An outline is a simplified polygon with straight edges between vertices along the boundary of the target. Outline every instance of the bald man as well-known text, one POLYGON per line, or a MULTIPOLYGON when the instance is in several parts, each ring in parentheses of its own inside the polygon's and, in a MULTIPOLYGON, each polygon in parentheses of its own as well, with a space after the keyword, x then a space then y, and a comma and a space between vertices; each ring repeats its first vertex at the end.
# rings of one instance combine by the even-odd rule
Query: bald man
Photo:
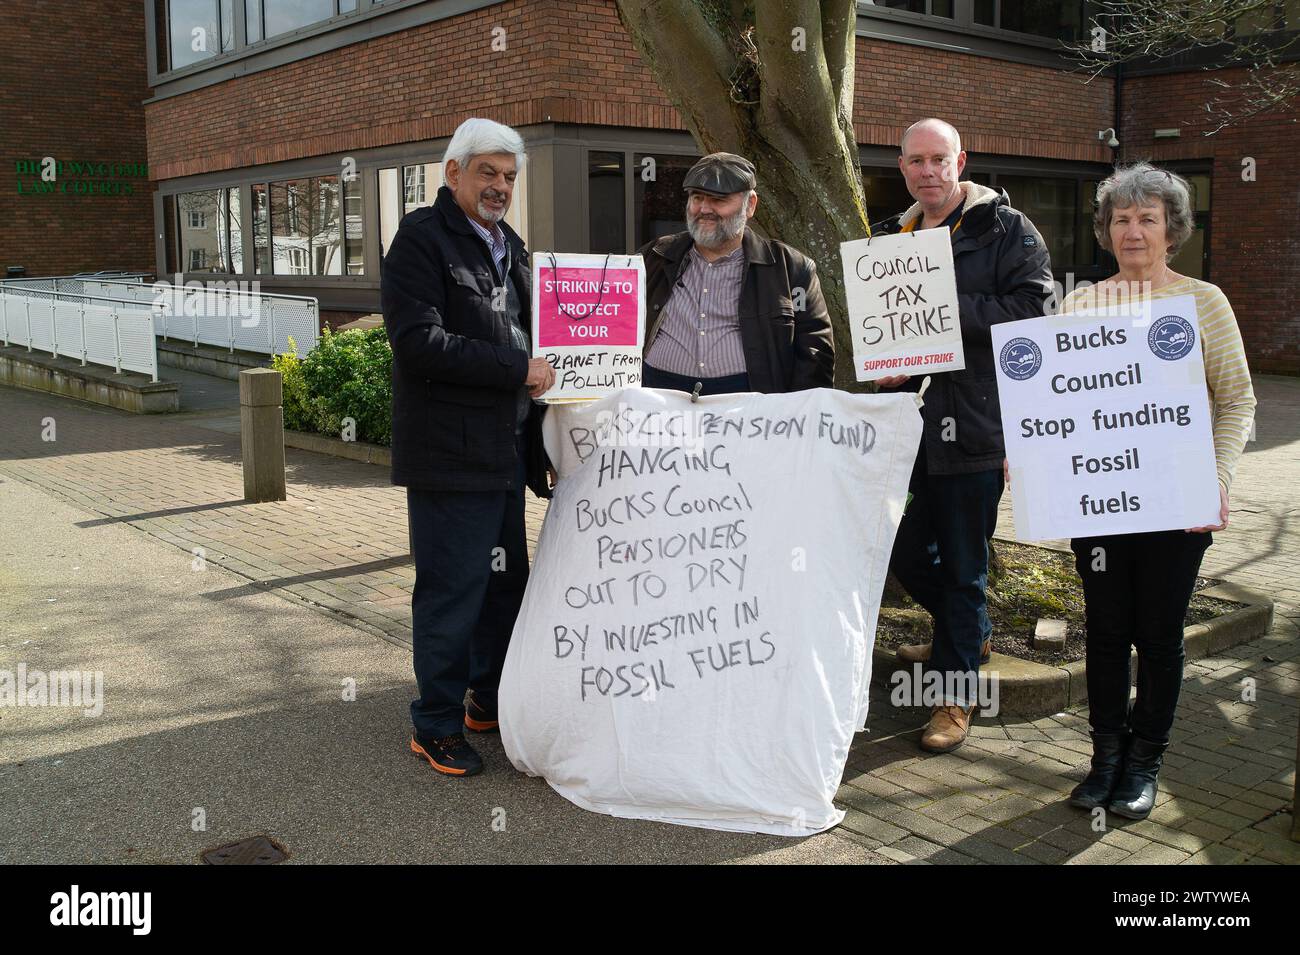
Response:
MULTIPOLYGON (((1033 224, 1010 204, 1008 194, 960 179, 967 163, 958 131, 946 121, 930 118, 913 124, 902 136, 899 165, 915 204, 901 215, 872 227, 873 236, 942 227, 950 231, 966 369, 936 374, 924 398, 922 442, 909 488, 913 495, 895 540, 890 569, 905 588, 935 619, 932 643, 899 648, 902 661, 923 664, 943 675, 944 703, 934 708, 920 742, 924 750, 947 753, 964 743, 978 692, 979 667, 991 653, 991 629, 985 599, 988 564, 987 542, 994 532, 1003 483, 1004 450, 990 330, 994 324, 1043 315, 1053 288, 1048 251, 1033 224)), ((882 389, 918 390, 920 379, 896 376, 879 380, 882 389)))

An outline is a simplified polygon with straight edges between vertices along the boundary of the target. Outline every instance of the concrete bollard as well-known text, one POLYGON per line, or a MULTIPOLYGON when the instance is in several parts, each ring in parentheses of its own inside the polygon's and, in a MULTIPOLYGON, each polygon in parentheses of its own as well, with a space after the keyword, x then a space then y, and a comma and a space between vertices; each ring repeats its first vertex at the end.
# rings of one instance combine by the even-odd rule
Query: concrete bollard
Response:
POLYGON ((241 371, 240 379, 241 438, 245 500, 252 502, 281 501, 287 499, 282 404, 282 374, 266 367, 241 371))

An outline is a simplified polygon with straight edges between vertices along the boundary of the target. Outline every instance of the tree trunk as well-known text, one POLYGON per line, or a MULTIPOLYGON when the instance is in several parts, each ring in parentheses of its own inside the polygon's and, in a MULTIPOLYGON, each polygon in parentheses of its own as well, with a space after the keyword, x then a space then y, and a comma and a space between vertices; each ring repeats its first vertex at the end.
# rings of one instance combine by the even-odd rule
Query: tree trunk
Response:
POLYGON ((729 151, 752 160, 758 174, 758 223, 768 236, 785 242, 814 259, 832 322, 836 349, 835 379, 837 388, 863 390, 855 381, 839 244, 869 235, 852 115, 856 4, 848 0, 616 0, 620 18, 639 53, 678 110, 703 152, 729 151))

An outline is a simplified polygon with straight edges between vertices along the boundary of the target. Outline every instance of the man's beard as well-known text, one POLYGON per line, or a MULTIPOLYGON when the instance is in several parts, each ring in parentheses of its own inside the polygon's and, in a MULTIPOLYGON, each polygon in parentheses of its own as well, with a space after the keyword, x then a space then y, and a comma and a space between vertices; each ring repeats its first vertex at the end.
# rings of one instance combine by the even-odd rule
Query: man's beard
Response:
POLYGON ((743 234, 747 221, 746 210, 743 206, 735 215, 729 218, 719 218, 713 221, 701 221, 704 217, 698 216, 692 219, 687 212, 689 234, 696 244, 706 248, 716 248, 727 244, 743 234))
POLYGON ((480 218, 487 222, 496 223, 504 219, 508 211, 509 205, 509 198, 504 194, 490 189, 485 191, 480 195, 476 208, 480 218), (488 198, 500 199, 503 203, 501 210, 497 211, 486 205, 484 200, 488 198))

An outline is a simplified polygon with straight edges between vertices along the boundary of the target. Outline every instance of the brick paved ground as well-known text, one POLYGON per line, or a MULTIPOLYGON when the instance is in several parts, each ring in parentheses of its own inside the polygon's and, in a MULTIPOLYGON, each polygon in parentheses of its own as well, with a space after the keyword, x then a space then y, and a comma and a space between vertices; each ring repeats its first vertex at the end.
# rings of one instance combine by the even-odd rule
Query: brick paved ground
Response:
MULTIPOLYGON (((1300 845, 1289 840, 1296 749, 1300 592, 1295 573, 1300 544, 1295 486, 1300 474, 1300 380, 1262 377, 1256 383, 1260 400, 1258 440, 1244 457, 1234 491, 1232 524, 1207 555, 1205 572, 1267 591, 1277 600, 1273 629, 1264 639, 1189 665, 1159 805, 1150 819, 1094 831, 1091 818, 1066 806, 1063 798, 1087 765, 1086 710, 1029 722, 978 720, 967 745, 953 754, 926 756, 915 745, 925 712, 892 709, 883 693, 876 693, 869 727, 852 750, 839 797, 849 814, 837 834, 898 862, 1148 862, 1279 863, 1300 861, 1300 845), (1255 700, 1242 701, 1245 679, 1254 681, 1255 700)), ((238 428, 213 400, 189 416, 145 417, 0 387, 0 471, 74 504, 86 513, 85 527, 111 522, 126 524, 234 572, 248 582, 210 596, 229 600, 262 590, 314 606, 397 643, 409 643, 411 566, 408 556, 404 492, 391 486, 385 469, 300 451, 287 451, 289 500, 275 504, 243 504, 238 428), (46 418, 53 418, 56 441, 41 440, 46 418)), ((530 500, 530 548, 535 542, 545 505, 530 500)))

